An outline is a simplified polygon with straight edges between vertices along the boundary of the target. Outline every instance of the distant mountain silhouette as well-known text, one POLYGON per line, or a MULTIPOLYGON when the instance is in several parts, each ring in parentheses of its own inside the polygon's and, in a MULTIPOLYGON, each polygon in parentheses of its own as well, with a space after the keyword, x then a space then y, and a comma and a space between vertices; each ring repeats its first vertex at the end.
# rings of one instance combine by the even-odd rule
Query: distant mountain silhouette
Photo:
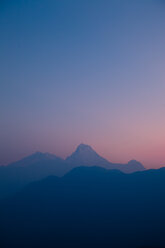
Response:
POLYGON ((61 178, 51 176, 41 181, 32 183, 14 197, 0 203, 0 218, 1 222, 0 229, 0 233, 2 236, 0 240, 2 248, 7 248, 14 247, 21 248, 36 247, 40 248, 45 247, 50 248, 54 247, 91 248, 101 247, 106 248, 110 247, 112 248, 165 247, 164 225, 165 221, 165 168, 157 170, 151 170, 129 174, 125 174, 117 170, 107 170, 103 168, 95 167, 80 167, 74 169, 61 178))
POLYGON ((37 152, 18 161, 10 164, 8 166, 4 166, 0 167, 0 198, 5 197, 16 192, 26 185, 27 184, 34 181, 39 180, 51 175, 62 176, 70 170, 72 169, 72 165, 71 165, 64 160, 54 155, 47 153, 45 153, 37 152))
POLYGON ((111 168, 113 169, 117 169, 125 173, 131 173, 139 171, 144 171, 145 169, 143 165, 138 161, 134 160, 130 160, 127 164, 113 164, 115 165, 111 168))
POLYGON ((108 166, 109 164, 109 162, 105 159, 98 155, 89 145, 81 144, 76 148, 76 150, 70 156, 66 158, 66 161, 77 166, 85 165, 86 166, 94 166, 92 165, 98 166, 96 165, 108 166))
POLYGON ((108 169, 117 169, 123 171, 121 172, 130 173, 137 171, 141 171, 145 169, 143 165, 139 162, 135 160, 132 160, 130 161, 126 164, 112 163, 102 157, 95 152, 89 145, 81 144, 80 144, 75 151, 75 152, 68 157, 67 157, 66 161, 76 166, 83 166, 81 165, 88 166, 101 166, 108 169))
POLYGON ((13 166, 17 167, 22 166, 24 167, 27 166, 40 162, 47 161, 51 160, 59 162, 63 162, 63 160, 55 155, 49 153, 45 153, 37 152, 20 160, 10 164, 7 166, 12 166, 13 168, 13 166))
POLYGON ((27 184, 33 181, 39 180, 51 175, 62 176, 68 172, 72 169, 79 166, 98 166, 103 167, 109 169, 116 169, 126 173, 131 173, 137 171, 141 171, 145 169, 142 164, 134 160, 131 161, 126 164, 118 164, 112 163, 105 159, 99 155, 89 146, 84 144, 80 144, 77 148, 75 152, 65 160, 62 159, 53 154, 37 152, 20 160, 10 164, 7 166, 0 166, 0 198, 7 196, 14 193, 23 187, 27 184))

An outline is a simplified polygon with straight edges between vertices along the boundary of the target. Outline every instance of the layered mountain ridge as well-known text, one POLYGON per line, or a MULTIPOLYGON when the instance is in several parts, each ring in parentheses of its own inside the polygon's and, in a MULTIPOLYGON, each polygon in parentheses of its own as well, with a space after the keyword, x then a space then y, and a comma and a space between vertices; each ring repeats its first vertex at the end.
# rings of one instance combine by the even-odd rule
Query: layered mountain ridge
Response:
MULTIPOLYGON (((47 153, 37 152, 20 160, 15 162, 8 165, 10 167, 18 167, 22 166, 24 167, 34 165, 34 167, 36 163, 47 162, 47 166, 51 160, 51 162, 62 163, 70 164, 72 169, 73 168, 79 166, 100 166, 109 169, 115 169, 120 170, 125 173, 130 173, 138 171, 141 171, 145 169, 143 165, 139 162, 135 160, 131 160, 127 163, 126 164, 118 163, 113 163, 104 158, 97 153, 91 146, 81 143, 72 154, 65 159, 65 160, 53 154, 47 153)), ((66 174, 65 169, 62 174, 66 174)))
POLYGON ((86 166, 100 166, 109 169, 116 169, 121 171, 125 173, 131 173, 133 172, 145 170, 144 166, 139 162, 135 160, 131 160, 126 164, 114 163, 110 162, 104 158, 99 155, 91 146, 83 144, 80 144, 76 149, 70 156, 66 158, 66 161, 74 165, 79 166, 85 165, 86 166))
POLYGON ((129 173, 146 170, 141 163, 134 160, 129 161, 127 164, 112 163, 107 160, 98 154, 93 148, 88 145, 80 144, 72 154, 68 157, 65 160, 55 155, 49 153, 45 153, 37 152, 20 160, 10 164, 6 166, 0 166, 0 198, 12 193, 14 193, 22 187, 31 182, 45 178, 45 177, 53 175, 61 177, 70 171, 74 168, 81 166, 97 166, 111 170, 117 170, 121 171, 125 173, 129 173))

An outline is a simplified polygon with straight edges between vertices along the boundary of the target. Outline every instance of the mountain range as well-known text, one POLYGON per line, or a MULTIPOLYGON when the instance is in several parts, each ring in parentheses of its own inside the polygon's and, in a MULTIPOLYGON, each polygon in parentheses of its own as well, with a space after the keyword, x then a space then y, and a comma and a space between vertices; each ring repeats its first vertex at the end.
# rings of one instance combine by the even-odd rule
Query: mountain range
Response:
MULTIPOLYGON (((55 155, 49 153, 45 153, 37 152, 16 162, 9 164, 8 167, 25 167, 33 165, 34 166, 39 163, 46 163, 48 168, 48 166, 50 161, 59 164, 63 163, 68 164, 73 166, 71 167, 86 166, 99 166, 104 167, 108 169, 116 169, 120 170, 125 173, 131 173, 137 171, 141 171, 145 169, 143 165, 139 162, 135 160, 131 160, 126 164, 113 163, 100 156, 98 153, 95 152, 91 146, 83 144, 80 144, 72 154, 65 159, 65 160, 55 155)), ((61 168, 61 170, 57 171, 57 175, 60 176, 66 173, 68 169, 68 167, 66 164, 66 168, 61 168)))
POLYGON ((131 173, 137 171, 141 171, 145 169, 143 165, 139 162, 135 160, 132 160, 125 164, 114 163, 110 162, 96 153, 89 145, 81 144, 77 147, 77 148, 74 153, 70 154, 72 155, 66 158, 66 161, 75 166, 83 166, 81 165, 90 166, 100 166, 109 169, 116 169, 121 171, 125 173, 131 173))
POLYGON ((55 248, 53 247, 64 248, 68 247, 77 248, 101 248, 99 247, 108 248, 161 248, 165 247, 164 229, 165 217, 165 201, 164 197, 165 193, 165 168, 154 170, 146 170, 140 162, 132 160, 126 164, 115 164, 110 162, 99 155, 88 145, 80 144, 73 153, 64 160, 52 154, 37 152, 16 162, 0 167, 0 247, 5 248, 11 248, 15 247, 20 248, 55 248))
POLYGON ((125 173, 130 173, 138 171, 142 171, 146 169, 144 167, 141 163, 134 160, 129 161, 127 164, 112 163, 107 160, 99 155, 88 145, 80 144, 72 154, 68 157, 65 160, 55 155, 49 153, 45 153, 37 152, 31 155, 20 160, 10 164, 6 166, 0 166, 0 198, 7 196, 16 192, 27 184, 33 181, 39 180, 48 176, 52 175, 59 176, 63 176, 72 169, 76 167, 83 166, 99 166, 108 169, 113 169, 119 170, 125 173))

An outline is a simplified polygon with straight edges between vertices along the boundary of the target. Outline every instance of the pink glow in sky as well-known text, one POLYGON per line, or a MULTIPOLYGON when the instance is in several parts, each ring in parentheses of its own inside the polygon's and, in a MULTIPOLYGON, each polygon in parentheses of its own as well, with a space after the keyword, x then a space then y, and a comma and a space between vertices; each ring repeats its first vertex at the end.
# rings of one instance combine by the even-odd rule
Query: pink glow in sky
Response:
POLYGON ((101 155, 113 162, 126 162, 132 159, 140 160, 148 168, 157 168, 165 164, 165 52, 165 6, 163 1, 101 1, 94 1, 68 1, 40 1, 29 4, 24 1, 18 3, 12 2, 4 3, 0 11, 0 30, 1 34, 0 45, 1 62, 0 75, 0 164, 6 164, 36 151, 50 152, 62 157, 66 157, 82 142, 90 145, 101 155))

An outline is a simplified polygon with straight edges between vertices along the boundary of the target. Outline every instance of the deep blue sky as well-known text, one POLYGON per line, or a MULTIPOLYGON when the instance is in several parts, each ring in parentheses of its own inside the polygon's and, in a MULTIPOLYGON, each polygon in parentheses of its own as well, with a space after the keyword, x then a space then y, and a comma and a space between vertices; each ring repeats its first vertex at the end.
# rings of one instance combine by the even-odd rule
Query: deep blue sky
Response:
POLYGON ((93 146, 99 153, 114 162, 125 162, 130 159, 134 158, 143 162, 145 166, 151 167, 165 164, 165 156, 164 152, 165 142, 165 7, 165 1, 143 0, 111 0, 32 0, 8 1, 0 1, 0 104, 0 164, 5 164, 37 150, 51 152, 64 157, 68 155, 79 143, 83 142, 93 146))

